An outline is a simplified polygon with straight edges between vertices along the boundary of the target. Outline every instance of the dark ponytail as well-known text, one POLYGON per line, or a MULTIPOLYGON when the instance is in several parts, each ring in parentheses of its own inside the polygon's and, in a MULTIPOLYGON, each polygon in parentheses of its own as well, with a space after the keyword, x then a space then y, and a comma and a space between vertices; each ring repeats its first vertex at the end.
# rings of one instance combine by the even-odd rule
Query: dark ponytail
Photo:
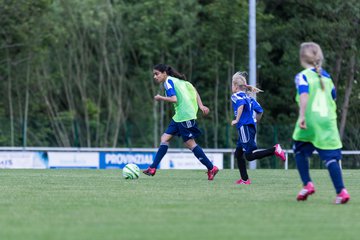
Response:
POLYGON ((170 66, 165 64, 156 64, 153 69, 157 70, 163 73, 166 72, 167 74, 168 75, 182 80, 186 80, 186 76, 185 75, 180 73, 176 70, 170 66))

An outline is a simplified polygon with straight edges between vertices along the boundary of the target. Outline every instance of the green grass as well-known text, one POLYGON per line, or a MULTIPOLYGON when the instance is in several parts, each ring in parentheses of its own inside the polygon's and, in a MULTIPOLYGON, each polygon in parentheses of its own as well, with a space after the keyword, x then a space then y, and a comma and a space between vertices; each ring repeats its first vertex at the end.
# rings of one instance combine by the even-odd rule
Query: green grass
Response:
POLYGON ((0 170, 0 240, 17 239, 37 240, 48 239, 119 239, 123 240, 132 239, 184 239, 188 240, 217 239, 265 239, 269 240, 288 239, 294 240, 299 239, 360 239, 360 191, 359 186, 360 170, 344 170, 345 183, 353 199, 346 205, 332 205, 335 195, 327 170, 313 170, 311 175, 318 191, 305 202, 295 202, 295 196, 301 187, 299 177, 295 170, 261 170, 249 171, 253 184, 249 186, 240 186, 233 183, 238 177, 237 171, 222 170, 212 183, 208 181, 204 171, 174 170, 160 170, 155 177, 142 176, 137 180, 126 180, 121 177, 121 171, 113 170, 0 170))

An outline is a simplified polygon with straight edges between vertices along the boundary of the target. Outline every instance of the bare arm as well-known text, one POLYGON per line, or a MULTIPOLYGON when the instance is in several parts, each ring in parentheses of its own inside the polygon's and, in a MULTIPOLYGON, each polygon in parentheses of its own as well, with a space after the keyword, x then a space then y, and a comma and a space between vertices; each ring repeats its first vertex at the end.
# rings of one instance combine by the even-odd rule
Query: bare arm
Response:
POLYGON ((163 101, 172 103, 176 103, 177 102, 177 98, 176 95, 169 97, 162 96, 158 94, 159 95, 157 95, 153 98, 157 101, 163 101))
POLYGON ((231 122, 231 125, 236 125, 239 121, 242 114, 242 113, 244 106, 245 105, 241 105, 237 110, 237 114, 236 119, 231 122))
POLYGON ((197 96, 197 103, 200 109, 203 113, 203 115, 207 115, 209 112, 210 111, 209 108, 204 105, 203 104, 200 96, 198 92, 196 90, 197 96))
POLYGON ((263 112, 260 113, 256 113, 255 119, 256 117, 256 122, 259 122, 261 120, 263 113, 263 112))
POLYGON ((308 99, 308 93, 302 93, 300 96, 300 102, 299 119, 300 119, 299 124, 300 128, 305 129, 307 128, 306 125, 305 113, 306 111, 308 99))

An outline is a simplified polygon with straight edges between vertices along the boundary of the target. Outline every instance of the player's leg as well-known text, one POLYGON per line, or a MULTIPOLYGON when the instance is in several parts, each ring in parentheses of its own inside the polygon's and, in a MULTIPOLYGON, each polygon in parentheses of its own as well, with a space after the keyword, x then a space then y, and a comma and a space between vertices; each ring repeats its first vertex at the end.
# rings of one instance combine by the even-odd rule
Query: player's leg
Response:
POLYGON ((261 150, 255 150, 249 153, 245 153, 246 160, 251 161, 258 159, 261 159, 270 156, 274 155, 275 149, 275 147, 272 147, 272 148, 261 150))
POLYGON ((240 177, 242 177, 234 183, 238 184, 250 184, 251 182, 248 176, 246 166, 246 161, 244 157, 244 154, 242 146, 238 146, 235 151, 235 156, 237 160, 238 168, 240 173, 240 177))
POLYGON ((179 126, 179 131, 181 136, 182 136, 185 146, 190 149, 199 160, 208 170, 208 180, 213 180, 213 179, 217 173, 219 171, 217 167, 213 165, 199 145, 197 145, 194 139, 195 138, 201 135, 201 131, 198 129, 197 124, 195 120, 190 120, 192 121, 181 122, 179 126))
POLYGON ((149 169, 144 170, 143 173, 150 176, 154 176, 156 172, 156 169, 164 156, 166 154, 171 140, 174 135, 178 135, 179 131, 178 130, 177 124, 172 120, 164 134, 161 136, 161 140, 159 148, 156 154, 153 163, 147 168, 149 169))
POLYGON ((184 141, 185 146, 190 149, 203 165, 205 165, 208 170, 214 169, 212 168, 214 167, 213 165, 204 152, 200 146, 196 144, 195 140, 193 139, 188 139, 185 143, 184 141))
POLYGON ((239 141, 243 146, 246 150, 245 152, 245 156, 246 160, 251 161, 258 159, 261 159, 265 157, 274 155, 275 151, 275 147, 263 150, 257 150, 257 147, 255 139, 256 133, 256 129, 254 125, 244 125, 238 129, 239 135, 239 141))
POLYGON ((171 138, 172 140, 173 135, 172 135, 165 133, 161 136, 161 142, 158 150, 155 156, 154 162, 152 163, 150 167, 153 168, 157 168, 157 167, 164 156, 167 152, 169 145, 171 138))
POLYGON ((325 150, 317 149, 321 159, 323 160, 327 168, 337 194, 335 201, 336 204, 343 204, 349 201, 350 200, 350 196, 347 191, 344 185, 343 181, 342 172, 339 163, 340 158, 341 160, 341 151, 340 149, 332 150, 325 150))
POLYGON ((309 168, 309 161, 308 159, 311 155, 314 150, 313 144, 306 142, 295 141, 294 144, 293 149, 295 154, 295 158, 296 164, 299 174, 304 186, 302 190, 298 193, 297 198, 298 201, 302 201, 306 200, 308 196, 314 193, 315 193, 315 189, 310 177, 309 168))
POLYGON ((248 161, 252 161, 257 159, 261 159, 266 157, 275 155, 283 161, 285 161, 286 160, 285 153, 282 149, 280 145, 281 144, 276 144, 275 146, 267 149, 259 150, 257 149, 253 151, 250 153, 245 153, 245 156, 248 161))
POLYGON ((304 186, 306 186, 308 182, 312 182, 311 181, 309 170, 309 162, 308 158, 313 154, 314 148, 312 144, 310 143, 305 142, 295 141, 293 147, 295 158, 296 163, 299 174, 304 186))

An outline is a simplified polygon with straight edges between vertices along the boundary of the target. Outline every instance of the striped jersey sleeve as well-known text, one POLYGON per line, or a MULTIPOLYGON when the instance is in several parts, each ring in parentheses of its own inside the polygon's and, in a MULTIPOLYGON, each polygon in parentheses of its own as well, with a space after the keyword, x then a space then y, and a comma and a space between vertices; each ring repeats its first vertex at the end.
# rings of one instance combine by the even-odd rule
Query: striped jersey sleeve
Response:
POLYGON ((308 81, 305 75, 301 73, 300 73, 296 75, 295 80, 295 84, 299 95, 301 95, 303 93, 309 93, 309 86, 308 81))
POLYGON ((166 96, 171 97, 171 96, 175 96, 176 94, 176 93, 173 81, 172 80, 168 78, 164 83, 164 85, 166 96))

